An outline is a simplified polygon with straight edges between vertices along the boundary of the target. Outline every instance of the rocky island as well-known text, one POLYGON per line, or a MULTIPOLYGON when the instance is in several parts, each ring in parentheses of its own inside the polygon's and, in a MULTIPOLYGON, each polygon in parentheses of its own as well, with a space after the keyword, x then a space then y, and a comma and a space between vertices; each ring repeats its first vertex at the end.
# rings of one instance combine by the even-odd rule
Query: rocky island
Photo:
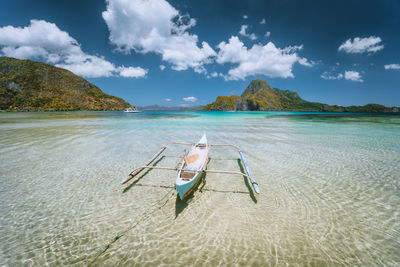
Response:
POLYGON ((15 111, 44 111, 97 110, 122 110, 133 106, 126 102, 120 98, 106 94, 93 84, 67 70, 43 63, 29 60, 22 60, 6 57, 0 57, 0 110, 15 111))
POLYGON ((268 111, 306 111, 339 112, 399 112, 399 108, 395 107, 388 107, 377 104, 369 104, 362 106, 350 106, 346 107, 335 105, 331 105, 315 102, 310 102, 302 99, 296 92, 288 90, 281 90, 276 88, 272 88, 264 79, 255 79, 249 84, 241 96, 236 95, 226 96, 218 96, 215 102, 209 104, 204 107, 204 110, 218 110, 222 111, 233 110, 268 111))

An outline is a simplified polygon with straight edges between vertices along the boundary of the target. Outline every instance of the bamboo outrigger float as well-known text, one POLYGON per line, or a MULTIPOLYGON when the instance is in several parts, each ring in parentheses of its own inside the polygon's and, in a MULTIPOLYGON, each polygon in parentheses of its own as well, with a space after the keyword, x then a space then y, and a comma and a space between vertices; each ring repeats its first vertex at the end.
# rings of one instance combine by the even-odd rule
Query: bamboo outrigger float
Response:
POLYGON ((166 144, 144 165, 133 170, 120 184, 124 184, 132 179, 145 169, 175 170, 179 172, 175 182, 175 187, 181 200, 186 198, 196 187, 200 181, 203 173, 212 173, 235 174, 244 176, 248 178, 254 190, 257 194, 260 194, 260 190, 257 183, 254 178, 247 163, 243 153, 239 147, 231 144, 208 144, 206 134, 203 134, 202 138, 197 143, 191 144, 193 143, 171 142, 166 144), (245 169, 246 173, 236 171, 216 170, 207 170, 208 157, 212 146, 228 146, 237 149, 242 163, 245 169), (152 163, 166 150, 167 146, 172 144, 175 145, 190 145, 191 149, 189 151, 184 157, 181 163, 176 168, 151 166, 150 164, 152 163))

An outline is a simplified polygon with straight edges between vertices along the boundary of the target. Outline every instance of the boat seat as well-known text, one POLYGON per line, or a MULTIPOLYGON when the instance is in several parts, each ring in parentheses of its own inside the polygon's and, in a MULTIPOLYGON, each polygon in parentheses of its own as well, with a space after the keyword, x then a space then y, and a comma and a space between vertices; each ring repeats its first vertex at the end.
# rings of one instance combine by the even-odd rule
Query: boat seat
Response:
POLYGON ((208 150, 203 148, 207 148, 207 146, 201 147, 196 146, 198 147, 192 147, 192 149, 184 158, 184 163, 185 163, 182 169, 180 177, 183 179, 189 179, 193 178, 196 174, 202 167, 204 163, 204 160, 206 160, 208 150))
POLYGON ((184 180, 193 178, 196 173, 195 171, 186 170, 182 170, 180 176, 183 180, 184 178, 184 180))

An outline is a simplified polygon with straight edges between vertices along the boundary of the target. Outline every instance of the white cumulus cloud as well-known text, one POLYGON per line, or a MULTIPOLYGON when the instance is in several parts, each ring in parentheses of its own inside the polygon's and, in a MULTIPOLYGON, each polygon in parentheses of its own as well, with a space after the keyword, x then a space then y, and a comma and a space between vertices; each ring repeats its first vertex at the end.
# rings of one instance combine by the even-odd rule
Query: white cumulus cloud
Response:
POLYGON ((228 42, 222 42, 218 45, 219 51, 216 62, 220 64, 230 63, 233 64, 237 64, 237 66, 230 69, 227 74, 223 76, 225 80, 243 80, 247 77, 253 75, 265 75, 271 77, 276 77, 285 78, 294 77, 292 70, 294 64, 301 61, 301 65, 308 65, 312 64, 308 60, 297 55, 297 51, 301 50, 304 46, 291 46, 281 49, 276 47, 272 42, 269 42, 265 45, 255 44, 249 50, 237 36, 232 36, 228 42))
POLYGON ((356 71, 345 71, 344 78, 347 80, 349 80, 357 82, 363 82, 362 78, 360 73, 356 71))
POLYGON ((172 100, 169 98, 165 98, 166 103, 167 102, 170 102, 172 100))
POLYGON ((188 96, 190 97, 186 97, 182 98, 184 101, 189 102, 196 102, 197 100, 197 98, 193 96, 188 96))
POLYGON ((264 17, 259 23, 260 24, 266 24, 266 21, 264 17))
POLYGON ((121 76, 126 77, 132 77, 134 78, 145 77, 148 72, 149 71, 140 67, 119 67, 118 69, 121 76))
MULTIPOLYGON (((0 27, 0 41, 1 53, 6 56, 22 59, 42 59, 49 63, 69 70, 78 75, 89 77, 107 77, 120 74, 121 68, 108 61, 101 56, 87 54, 83 52, 79 43, 66 32, 59 29, 56 24, 41 20, 31 20, 29 26, 23 27, 18 27, 8 26, 0 27)), ((141 76, 135 76, 138 77, 145 76, 146 72, 141 76)), ((128 68, 136 69, 133 66, 128 68)))
MULTIPOLYGON (((49 53, 44 48, 36 46, 27 46, 23 45, 25 46, 4 46, 1 50, 3 54, 9 57, 12 57, 20 59, 39 58, 39 57, 43 58, 47 58, 47 61, 53 62, 57 62, 59 60, 59 56, 54 54, 49 55, 49 53)), ((0 35, 2 29, 0 27, 0 35)), ((0 45, 4 43, 0 41, 0 45)), ((0 38, 4 39, 5 36, 2 37, 4 38, 0 37, 0 38)))
POLYGON ((334 74, 329 73, 331 72, 324 72, 321 74, 321 78, 327 80, 341 80, 343 79, 352 81, 357 82, 363 82, 362 77, 360 73, 356 71, 345 71, 344 74, 340 73, 334 74))
POLYGON ((243 19, 248 19, 248 15, 243 15, 243 19))
POLYGON ((323 72, 321 76, 322 79, 329 80, 339 80, 343 79, 343 75, 342 73, 336 74, 338 75, 333 75, 328 72, 323 72))
POLYGON ((166 67, 163 65, 158 66, 160 67, 160 70, 164 70, 166 67))
POLYGON ((256 40, 257 38, 257 36, 253 33, 249 34, 246 32, 248 28, 248 25, 241 25, 241 28, 239 32, 240 35, 250 38, 252 40, 256 40))
POLYGON ((76 74, 82 76, 91 78, 102 77, 109 77, 115 75, 120 71, 114 66, 114 64, 104 59, 103 57, 88 55, 82 52, 81 54, 80 52, 76 54, 60 55, 60 59, 63 58, 62 60, 50 63, 56 63, 55 66, 67 69, 76 74))
POLYGON ((382 40, 380 37, 370 36, 371 37, 363 38, 355 37, 353 40, 349 39, 342 43, 338 49, 340 51, 342 51, 348 53, 363 53, 367 52, 370 53, 374 53, 383 49, 384 45, 381 44, 382 40))
POLYGON ((107 8, 102 14, 109 30, 109 39, 120 51, 128 53, 132 51, 143 53, 155 53, 160 55, 163 61, 169 62, 174 70, 180 71, 190 68, 199 73, 205 73, 206 71, 203 65, 211 62, 216 53, 207 42, 202 42, 200 46, 197 35, 188 33, 188 29, 192 28, 196 24, 196 20, 186 15, 181 15, 178 10, 173 7, 166 0, 133 0, 129 1, 123 0, 107 0, 107 8))
POLYGON ((268 30, 265 34, 266 37, 269 37, 271 34, 270 30, 269 32, 268 30))
POLYGON ((393 69, 397 70, 400 69, 400 64, 386 64, 388 65, 384 65, 385 70, 393 69))
POLYGON ((315 65, 317 63, 311 60, 310 62, 307 58, 299 58, 298 62, 299 64, 307 67, 311 67, 315 65))

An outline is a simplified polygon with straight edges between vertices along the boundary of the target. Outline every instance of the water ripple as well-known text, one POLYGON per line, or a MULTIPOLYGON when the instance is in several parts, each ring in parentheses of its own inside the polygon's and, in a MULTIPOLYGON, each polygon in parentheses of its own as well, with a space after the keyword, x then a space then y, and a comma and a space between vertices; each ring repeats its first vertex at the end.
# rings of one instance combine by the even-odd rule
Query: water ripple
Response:
MULTIPOLYGON (((400 262, 400 174, 400 117, 371 114, 362 116, 343 114, 332 116, 309 114, 278 113, 150 112, 127 114, 120 112, 58 112, 54 113, 0 113, 0 191, 1 205, 0 235, 4 241, 0 245, 0 265, 117 265, 182 266, 186 265, 237 266, 342 266, 398 266, 400 262), (234 143, 247 152, 248 162, 259 184, 262 194, 256 196, 244 178, 237 175, 207 174, 197 190, 184 202, 179 200, 172 186, 177 172, 152 170, 135 182, 125 187, 118 184, 133 168, 143 163, 169 141, 194 142, 205 131, 211 143, 234 143)), ((241 171, 236 150, 214 147, 208 168, 241 171)), ((176 166, 186 147, 176 146, 169 147, 157 166, 176 166)))

